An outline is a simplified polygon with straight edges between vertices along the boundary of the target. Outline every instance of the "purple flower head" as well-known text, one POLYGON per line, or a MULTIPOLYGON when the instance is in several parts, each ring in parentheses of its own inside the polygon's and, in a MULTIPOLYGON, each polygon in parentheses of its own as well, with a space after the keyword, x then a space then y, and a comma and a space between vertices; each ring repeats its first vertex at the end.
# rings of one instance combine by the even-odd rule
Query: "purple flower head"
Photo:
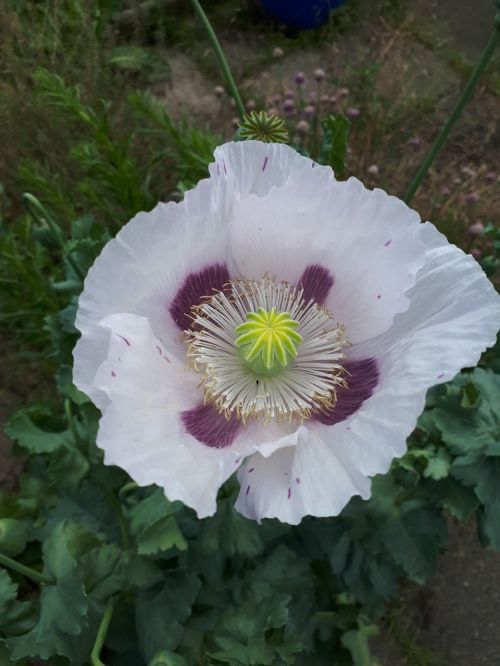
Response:
POLYGON ((286 90, 285 93, 285 98, 288 99, 294 99, 295 95, 293 91, 291 90, 286 90))
POLYGON ((478 248, 473 248, 470 253, 476 260, 478 260, 482 257, 482 253, 480 249, 478 248))
POLYGON ((294 82, 299 86, 303 85, 305 81, 305 76, 303 72, 297 72, 294 77, 294 82))
POLYGON ((446 186, 444 186, 441 190, 441 195, 446 198, 448 198, 449 197, 451 193, 450 189, 446 186))
POLYGON ((349 89, 344 87, 338 90, 338 96, 340 96, 342 98, 346 98, 349 94, 349 89))
POLYGON ((471 192, 466 195, 465 200, 467 204, 472 205, 476 204, 479 200, 479 194, 476 192, 471 192))
POLYGON ((367 171, 368 174, 372 176, 375 176, 379 174, 379 169, 378 165, 374 164, 368 166, 367 171))
POLYGON ((219 86, 215 86, 214 90, 214 94, 219 98, 223 96, 225 92, 224 88, 222 86, 218 85, 219 86))
POLYGON ((360 115, 360 110, 356 107, 351 107, 347 109, 346 114, 349 118, 354 119, 359 117, 360 115))
POLYGON ((295 114, 296 110, 295 103, 290 99, 286 99, 283 105, 283 110, 284 114, 288 115, 292 115, 295 114))
POLYGON ((408 141, 408 144, 416 148, 420 147, 421 141, 420 137, 416 136, 413 136, 415 137, 411 137, 408 141))
POLYGON ((256 102, 252 99, 250 99, 246 104, 246 109, 249 113, 250 112, 256 109, 256 102))
POLYGON ((492 183, 495 182, 497 175, 495 172, 491 171, 485 175, 485 179, 488 183, 492 183))

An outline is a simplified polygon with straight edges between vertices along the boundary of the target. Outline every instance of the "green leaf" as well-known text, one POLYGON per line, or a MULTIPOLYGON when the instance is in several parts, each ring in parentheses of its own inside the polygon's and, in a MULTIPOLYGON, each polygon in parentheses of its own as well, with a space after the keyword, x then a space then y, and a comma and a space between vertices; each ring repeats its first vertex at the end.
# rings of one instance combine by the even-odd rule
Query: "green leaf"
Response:
POLYGON ((71 445, 71 438, 67 429, 61 429, 60 422, 56 422, 53 417, 49 408, 44 406, 34 406, 16 412, 13 417, 9 420, 5 429, 6 434, 24 448, 31 454, 36 454, 53 452, 66 445, 71 445), (50 427, 48 429, 42 428, 38 421, 50 427))
POLYGON ((188 666, 187 661, 180 655, 170 651, 164 650, 153 658, 148 664, 148 666, 188 666))
POLYGON ((452 460, 448 452, 443 448, 439 448, 435 456, 434 456, 429 459, 423 473, 426 478, 431 478, 435 480, 443 479, 448 476, 450 469, 452 460))
POLYGON ((378 629, 376 625, 365 625, 361 624, 359 629, 351 630, 343 634, 341 639, 342 645, 348 649, 351 654, 353 662, 353 666, 373 666, 373 661, 369 647, 369 639, 378 634, 378 629))
POLYGON ((478 516, 478 524, 479 532, 483 545, 489 545, 496 550, 500 550, 500 497, 499 497, 480 512, 478 516))
POLYGON ((324 131, 323 144, 321 150, 321 161, 330 165, 337 176, 343 173, 346 166, 346 161, 349 135, 351 123, 344 115, 339 114, 336 116, 330 116, 322 122, 324 131))
POLYGON ((0 621, 3 621, 4 615, 11 604, 17 597, 17 590, 18 586, 11 580, 6 570, 0 568, 0 621))
POLYGON ((172 570, 165 573, 163 585, 155 587, 139 595, 136 607, 136 627, 141 652, 147 661, 152 659, 160 652, 164 650, 175 650, 181 640, 184 629, 183 624, 191 613, 191 608, 200 588, 201 583, 195 574, 187 571, 172 570))
POLYGON ((187 547, 187 543, 182 534, 174 517, 168 516, 154 523, 153 525, 143 531, 137 538, 138 548, 138 554, 150 556, 172 548, 176 548, 184 551, 187 547))

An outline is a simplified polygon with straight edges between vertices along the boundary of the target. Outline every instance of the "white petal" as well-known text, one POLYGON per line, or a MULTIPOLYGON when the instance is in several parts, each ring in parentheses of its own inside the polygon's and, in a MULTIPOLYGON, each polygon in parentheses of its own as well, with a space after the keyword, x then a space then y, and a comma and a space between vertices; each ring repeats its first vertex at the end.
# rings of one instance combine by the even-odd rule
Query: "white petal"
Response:
POLYGON ((419 216, 402 202, 380 190, 370 191, 354 178, 346 182, 336 182, 330 169, 317 167, 293 172, 282 186, 273 188, 264 198, 253 196, 235 203, 231 236, 233 253, 237 267, 245 277, 258 279, 267 273, 297 284, 307 267, 318 265, 328 270, 335 281, 325 304, 346 328, 346 337, 353 343, 368 339, 388 329, 396 313, 405 311, 410 304, 406 292, 414 283, 416 274, 424 261, 424 245, 418 238, 419 216))
POLYGON ((244 199, 253 194, 259 197, 265 196, 272 187, 281 187, 293 172, 311 168, 313 162, 309 159, 299 155, 294 149, 282 144, 270 144, 257 141, 243 141, 241 142, 229 142, 217 148, 214 154, 215 161, 209 168, 212 177, 219 177, 228 183, 235 197, 244 199))
POLYGON ((98 370, 96 383, 108 396, 110 403, 100 421, 97 443, 105 451, 105 463, 120 466, 140 485, 156 484, 163 488, 168 499, 182 501, 195 510, 200 518, 215 513, 217 491, 222 484, 235 470, 241 456, 237 451, 212 449, 203 445, 187 434, 180 418, 181 410, 190 408, 199 399, 196 374, 188 372, 172 358, 153 334, 146 319, 132 315, 114 315, 105 319, 101 324, 111 330, 108 358, 98 370))
POLYGON ((222 196, 219 180, 202 181, 180 204, 160 204, 150 213, 140 213, 119 232, 116 238, 107 244, 87 275, 79 302, 76 326, 83 333, 74 351, 74 383, 100 407, 107 405, 105 396, 93 383, 95 372, 106 356, 108 333, 103 329, 99 329, 98 322, 109 314, 130 313, 147 316, 157 336, 163 340, 171 353, 180 357, 185 355, 185 348, 180 339, 180 332, 169 312, 169 307, 187 275, 215 262, 227 263, 228 247, 226 221, 220 214, 219 200, 222 196))
POLYGON ((345 447, 332 447, 320 437, 314 429, 303 427, 297 446, 280 449, 269 458, 256 454, 247 459, 238 472, 241 488, 236 504, 236 509, 245 516, 252 519, 275 518, 290 524, 298 524, 304 515, 325 516, 337 515, 353 495, 360 495, 365 498, 369 495, 370 481, 358 471, 345 447))

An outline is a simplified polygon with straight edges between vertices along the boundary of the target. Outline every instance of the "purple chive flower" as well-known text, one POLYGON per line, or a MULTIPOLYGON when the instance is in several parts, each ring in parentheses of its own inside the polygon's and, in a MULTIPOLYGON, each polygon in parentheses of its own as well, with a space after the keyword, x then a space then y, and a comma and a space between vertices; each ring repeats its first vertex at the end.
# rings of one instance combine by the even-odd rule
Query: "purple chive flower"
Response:
POLYGON ((321 95, 320 100, 322 104, 326 104, 330 101, 330 97, 327 95, 321 95))
POLYGON ((283 57, 284 53, 283 49, 279 47, 275 47, 273 50, 272 54, 274 58, 279 58, 283 57))
POLYGON ((252 99, 250 99, 246 104, 246 110, 250 112, 254 110, 255 110, 256 106, 257 106, 255 101, 252 99))
POLYGON ((288 90, 285 91, 285 98, 288 99, 294 99, 295 95, 293 91, 288 89, 288 90))
POLYGON ((495 182, 496 178, 497 177, 495 172, 491 171, 492 172, 488 172, 485 176, 485 180, 489 183, 491 183, 495 182))
POLYGON ((349 92, 350 92, 348 88, 343 87, 338 90, 338 96, 342 98, 346 98, 349 94, 349 92))
POLYGON ((332 106, 336 105, 338 100, 337 101, 337 96, 333 95, 331 95, 329 99, 329 101, 332 106))
POLYGON ((308 122, 306 120, 302 120, 298 122, 296 126, 296 130, 299 134, 304 135, 308 134, 310 130, 310 126, 308 122))
POLYGON ((225 92, 224 88, 222 86, 218 85, 219 86, 215 86, 214 90, 214 94, 219 98, 223 96, 225 92))
POLYGON ((237 117, 233 117, 231 121, 231 124, 234 129, 238 129, 239 125, 239 118, 237 117))
POLYGON ((421 142, 421 141, 420 137, 416 136, 412 137, 408 140, 408 144, 412 146, 413 147, 417 148, 420 146, 421 142))
POLYGON ((286 99, 283 105, 283 112, 287 115, 293 115, 296 111, 295 103, 290 99, 286 99))
POLYGON ((359 117, 360 115, 360 110, 356 107, 351 107, 347 109, 346 114, 349 118, 354 119, 359 117))
POLYGON ((267 113, 268 116, 279 116, 279 111, 278 113, 277 109, 272 107, 273 108, 269 108, 266 113, 267 113))
POLYGON ((377 176, 379 173, 379 169, 378 165, 374 164, 368 166, 367 171, 368 174, 372 176, 377 176))
POLYGON ((314 78, 318 83, 323 81, 325 77, 325 72, 322 68, 318 68, 314 70, 314 75, 313 73, 314 78))
POLYGON ((449 197, 451 193, 450 189, 446 186, 444 186, 441 190, 441 195, 446 198, 448 198, 449 197))
POLYGON ((471 192, 467 194, 465 198, 465 202, 470 205, 472 205, 476 204, 479 200, 479 194, 476 192, 471 192))
POLYGON ((303 85, 305 81, 305 76, 303 72, 297 72, 294 77, 294 82, 299 86, 303 85))
POLYGON ((278 105, 281 103, 281 99, 280 95, 274 95, 272 99, 272 103, 277 106, 278 105))
POLYGON ((471 255, 477 260, 478 260, 482 257, 482 253, 480 249, 478 248, 473 248, 470 252, 471 255))

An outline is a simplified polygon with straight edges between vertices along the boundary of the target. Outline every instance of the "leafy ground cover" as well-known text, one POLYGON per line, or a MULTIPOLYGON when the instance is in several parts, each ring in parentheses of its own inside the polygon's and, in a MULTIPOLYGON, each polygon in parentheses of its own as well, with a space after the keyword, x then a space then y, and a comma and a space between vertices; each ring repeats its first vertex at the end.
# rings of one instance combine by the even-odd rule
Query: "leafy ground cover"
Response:
MULTIPOLYGON (((221 82, 189 7, 179 8, 174 17, 146 9, 131 19, 122 3, 72 3, 3 3, 10 37, 2 41, 4 73, 0 101, 5 150, 2 174, 0 318, 9 349, 9 391, 31 402, 10 417, 5 430, 26 462, 16 493, 0 494, 0 540, 2 552, 33 572, 0 570, 0 657, 24 663, 33 656, 54 663, 88 663, 92 650, 107 664, 374 664, 369 644, 381 629, 376 650, 382 663, 403 659, 409 664, 461 663, 455 653, 438 641, 414 640, 416 619, 405 609, 419 607, 417 588, 433 576, 447 544, 450 525, 475 521, 482 546, 500 549, 500 420, 500 359, 498 348, 484 357, 481 367, 430 393, 427 407, 405 457, 395 462, 389 476, 376 478, 372 500, 353 500, 338 520, 307 520, 293 529, 268 520, 260 528, 232 511, 233 484, 224 489, 217 515, 200 523, 188 509, 166 500, 156 488, 137 489, 119 469, 103 467, 94 440, 98 414, 70 382, 71 350, 76 338, 73 320, 82 277, 103 245, 137 210, 150 208, 157 200, 177 197, 205 174, 213 146, 231 136, 234 111, 226 94, 213 89, 221 82), (195 96, 186 82, 194 69, 199 75, 200 94, 195 96), (41 26, 33 42, 28 39, 33 24, 41 26), (27 189, 38 199, 21 198, 27 189), (408 590, 399 598, 402 581, 408 590)), ((317 35, 288 36, 265 24, 256 32, 253 7, 217 2, 213 14, 249 105, 283 105, 290 90, 296 111, 287 117, 291 134, 303 149, 317 150, 324 106, 352 117, 346 170, 400 195, 460 85, 466 61, 454 68, 442 64, 443 54, 421 45, 429 41, 420 21, 395 3, 384 3, 381 17, 366 17, 358 3, 317 35), (300 89, 292 81, 296 71, 305 71, 307 81, 300 89), (312 73, 321 65, 326 73, 319 85, 312 73), (301 135, 296 126, 304 119, 310 128, 301 135)), ((498 183, 494 157, 498 144, 496 79, 490 75, 414 204, 465 249, 475 251, 494 280, 498 269, 498 183)), ((470 545, 470 533, 452 531, 451 550, 470 545)), ((6 483, 13 489, 16 466, 6 483)))

